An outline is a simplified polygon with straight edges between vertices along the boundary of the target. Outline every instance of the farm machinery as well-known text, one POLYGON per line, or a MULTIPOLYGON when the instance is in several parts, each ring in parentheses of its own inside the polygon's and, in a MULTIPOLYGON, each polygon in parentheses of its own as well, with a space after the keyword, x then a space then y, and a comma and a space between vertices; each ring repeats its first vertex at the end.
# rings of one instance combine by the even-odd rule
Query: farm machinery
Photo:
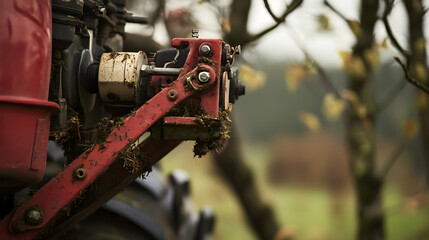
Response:
POLYGON ((154 53, 136 52, 127 52, 125 24, 130 22, 146 24, 147 18, 134 16, 125 10, 126 0, 33 0, 8 0, 0 2, 0 23, 2 31, 0 38, 0 167, 0 239, 55 239, 102 207, 130 219, 134 219, 134 223, 145 229, 146 239, 179 239, 177 232, 189 231, 187 239, 203 239, 211 229, 213 217, 209 210, 204 210, 193 221, 195 228, 186 228, 183 223, 187 213, 183 207, 184 197, 189 191, 189 182, 180 171, 172 175, 168 181, 175 186, 170 195, 169 213, 174 226, 171 234, 156 226, 157 221, 138 212, 111 199, 128 186, 136 183, 160 199, 162 194, 153 187, 158 184, 153 178, 150 182, 138 178, 184 140, 195 140, 194 153, 199 157, 214 149, 220 149, 227 136, 228 114, 231 110, 231 106, 244 92, 244 87, 238 79, 237 70, 231 66, 241 47, 232 47, 220 39, 199 39, 197 30, 192 31, 193 38, 172 38, 170 49, 159 50, 154 53), (63 155, 58 158, 52 157, 55 150, 63 155), (51 170, 52 166, 59 166, 60 170, 51 170))

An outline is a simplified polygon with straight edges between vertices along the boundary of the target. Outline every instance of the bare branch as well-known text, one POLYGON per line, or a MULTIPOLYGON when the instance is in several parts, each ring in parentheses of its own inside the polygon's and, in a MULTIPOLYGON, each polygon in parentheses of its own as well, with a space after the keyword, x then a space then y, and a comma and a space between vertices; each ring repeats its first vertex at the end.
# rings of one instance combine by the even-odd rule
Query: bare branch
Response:
POLYGON ((287 7, 285 11, 281 16, 277 18, 273 13, 270 8, 268 2, 264 0, 265 6, 268 6, 267 9, 270 14, 276 22, 273 26, 266 28, 268 29, 263 30, 259 33, 254 35, 250 35, 245 41, 245 43, 248 43, 256 40, 262 37, 276 28, 282 23, 285 22, 287 16, 297 9, 303 2, 303 0, 293 0, 293 2, 289 5, 287 7))
POLYGON ((406 65, 401 61, 399 57, 395 56, 394 58, 396 62, 398 62, 402 68, 404 72, 406 80, 414 85, 425 92, 429 94, 429 87, 425 85, 425 84, 420 81, 419 81, 413 77, 412 76, 409 72, 406 65))
MULTIPOLYGON (((337 89, 335 87, 330 79, 326 73, 326 72, 322 66, 316 61, 313 59, 312 58, 313 64, 316 68, 316 70, 322 83, 328 91, 333 93, 338 99, 343 99, 341 95, 337 89)), ((305 55, 309 56, 308 54, 305 55)))
POLYGON ((264 0, 264 3, 265 7, 270 15, 277 23, 282 21, 281 20, 281 19, 276 16, 272 11, 270 6, 268 2, 268 0, 264 0))
POLYGON ((347 18, 332 5, 326 0, 322 1, 324 2, 324 4, 341 18, 345 21, 348 22, 349 22, 351 21, 347 18))
POLYGON ((398 95, 404 88, 407 83, 407 81, 403 81, 402 77, 401 79, 391 90, 380 102, 381 103, 377 104, 375 111, 379 113, 381 112, 389 106, 398 95))
POLYGON ((399 43, 394 35, 389 22, 388 20, 388 16, 390 13, 393 7, 394 0, 384 0, 385 6, 385 8, 382 16, 382 20, 384 24, 387 34, 391 41, 393 45, 403 56, 407 58, 410 56, 409 52, 404 49, 399 43))
POLYGON ((403 152, 408 144, 409 142, 410 141, 402 140, 395 149, 390 156, 384 168, 381 173, 381 176, 379 176, 383 179, 385 179, 387 175, 396 161, 403 152))
POLYGON ((303 53, 305 55, 306 59, 310 60, 312 65, 315 67, 321 81, 323 85, 326 89, 327 91, 332 93, 339 99, 340 99, 344 100, 338 90, 337 90, 324 69, 309 53, 301 44, 301 42, 305 42, 297 39, 296 39, 298 35, 296 33, 294 29, 290 28, 290 30, 294 33, 290 35, 294 41, 303 53))

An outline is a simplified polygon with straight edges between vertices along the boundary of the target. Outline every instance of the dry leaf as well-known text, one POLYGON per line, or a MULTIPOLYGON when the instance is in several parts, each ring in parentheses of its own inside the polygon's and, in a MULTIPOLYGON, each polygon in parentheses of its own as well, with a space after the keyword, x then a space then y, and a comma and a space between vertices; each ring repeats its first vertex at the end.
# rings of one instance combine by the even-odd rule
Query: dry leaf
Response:
POLYGON ((323 112, 325 116, 327 119, 332 121, 338 119, 345 107, 345 101, 336 97, 336 96, 331 93, 327 93, 324 98, 323 101, 323 112))
POLYGON ((418 121, 414 120, 408 120, 402 124, 402 132, 404 139, 408 141, 414 138, 417 134, 419 130, 419 126, 418 121))
POLYGON ((359 77, 364 77, 366 74, 366 70, 363 61, 358 57, 354 57, 351 52, 345 51, 340 51, 339 54, 342 60, 343 66, 342 64, 343 69, 344 69, 351 74, 352 74, 359 77))
POLYGON ((264 72, 254 70, 250 65, 246 64, 239 66, 239 70, 240 80, 242 80, 250 91, 254 91, 264 86, 264 85, 266 81, 266 76, 264 72))
POLYGON ((347 100, 353 104, 353 106, 358 106, 359 102, 360 104, 359 98, 356 93, 348 89, 343 89, 341 92, 341 97, 346 100, 347 100))
POLYGON ((379 55, 378 50, 375 44, 374 45, 371 49, 367 49, 364 53, 364 56, 366 60, 372 68, 378 68, 380 64, 379 55))
POLYGON ((299 117, 300 122, 304 124, 311 132, 318 132, 320 129, 320 122, 317 116, 311 113, 305 112, 300 112, 299 117))
POLYGON ((426 43, 426 42, 425 38, 420 38, 416 40, 414 44, 414 48, 416 52, 421 52, 425 51, 426 43))
POLYGON ((360 37, 362 34, 362 29, 359 22, 355 20, 348 20, 347 23, 349 27, 353 33, 356 37, 360 37))
POLYGON ((291 92, 295 92, 297 89, 301 80, 307 76, 309 75, 309 71, 307 67, 302 65, 292 65, 287 68, 285 73, 285 77, 287 89, 291 92))
POLYGON ((330 23, 330 21, 329 17, 324 14, 319 14, 321 15, 317 16, 317 21, 319 24, 319 29, 323 31, 330 31, 332 29, 330 23))
POLYGON ((417 100, 417 104, 418 108, 423 109, 427 107, 428 100, 428 96, 427 93, 423 92, 424 91, 419 91, 418 93, 417 100))
POLYGON ((427 77, 427 73, 426 68, 422 63, 418 62, 417 62, 414 67, 415 68, 415 72, 418 79, 418 80, 426 82, 427 80, 428 82, 427 77))
POLYGON ((230 33, 231 31, 231 27, 229 19, 225 18, 223 18, 222 17, 221 22, 222 31, 226 33, 230 33))
POLYGON ((380 47, 384 49, 388 49, 388 39, 386 36, 379 45, 380 47))
POLYGON ((359 117, 363 119, 364 118, 367 116, 367 109, 364 105, 360 104, 357 107, 357 113, 359 117))

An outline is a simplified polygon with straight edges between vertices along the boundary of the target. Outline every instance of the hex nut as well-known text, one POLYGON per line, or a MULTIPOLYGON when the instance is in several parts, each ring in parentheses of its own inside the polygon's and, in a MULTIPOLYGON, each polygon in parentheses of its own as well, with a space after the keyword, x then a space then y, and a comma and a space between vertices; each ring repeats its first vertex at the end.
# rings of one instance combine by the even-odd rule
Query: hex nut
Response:
POLYGON ((211 53, 211 49, 210 45, 206 44, 205 44, 201 46, 200 49, 200 53, 205 56, 210 54, 211 53))
POLYGON ((211 77, 210 78, 210 73, 206 71, 203 71, 199 73, 198 76, 198 80, 202 83, 206 83, 210 81, 211 77))
POLYGON ((29 208, 25 213, 25 220, 28 224, 33 225, 38 225, 42 223, 43 221, 43 215, 44 215, 41 209, 37 208, 29 208))

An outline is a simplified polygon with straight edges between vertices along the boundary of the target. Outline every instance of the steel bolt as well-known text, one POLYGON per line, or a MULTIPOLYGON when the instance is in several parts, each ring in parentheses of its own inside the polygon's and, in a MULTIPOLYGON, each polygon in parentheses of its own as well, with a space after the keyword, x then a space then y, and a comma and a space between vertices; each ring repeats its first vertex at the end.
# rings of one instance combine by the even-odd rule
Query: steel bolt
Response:
POLYGON ((197 29, 192 29, 192 37, 195 38, 199 38, 199 30, 197 29))
POLYGON ((210 73, 205 71, 201 72, 198 75, 198 79, 201 83, 205 83, 210 81, 211 77, 210 78, 210 73))
POLYGON ((42 210, 41 210, 37 208, 30 208, 32 209, 28 209, 25 214, 25 220, 28 224, 33 225, 38 225, 42 223, 43 221, 43 214, 42 210))
POLYGON ((202 55, 206 55, 210 54, 211 50, 210 46, 206 44, 205 44, 201 46, 200 51, 200 52, 202 55))
POLYGON ((172 89, 168 91, 167 96, 170 101, 173 101, 177 99, 178 98, 178 94, 176 90, 172 89))

